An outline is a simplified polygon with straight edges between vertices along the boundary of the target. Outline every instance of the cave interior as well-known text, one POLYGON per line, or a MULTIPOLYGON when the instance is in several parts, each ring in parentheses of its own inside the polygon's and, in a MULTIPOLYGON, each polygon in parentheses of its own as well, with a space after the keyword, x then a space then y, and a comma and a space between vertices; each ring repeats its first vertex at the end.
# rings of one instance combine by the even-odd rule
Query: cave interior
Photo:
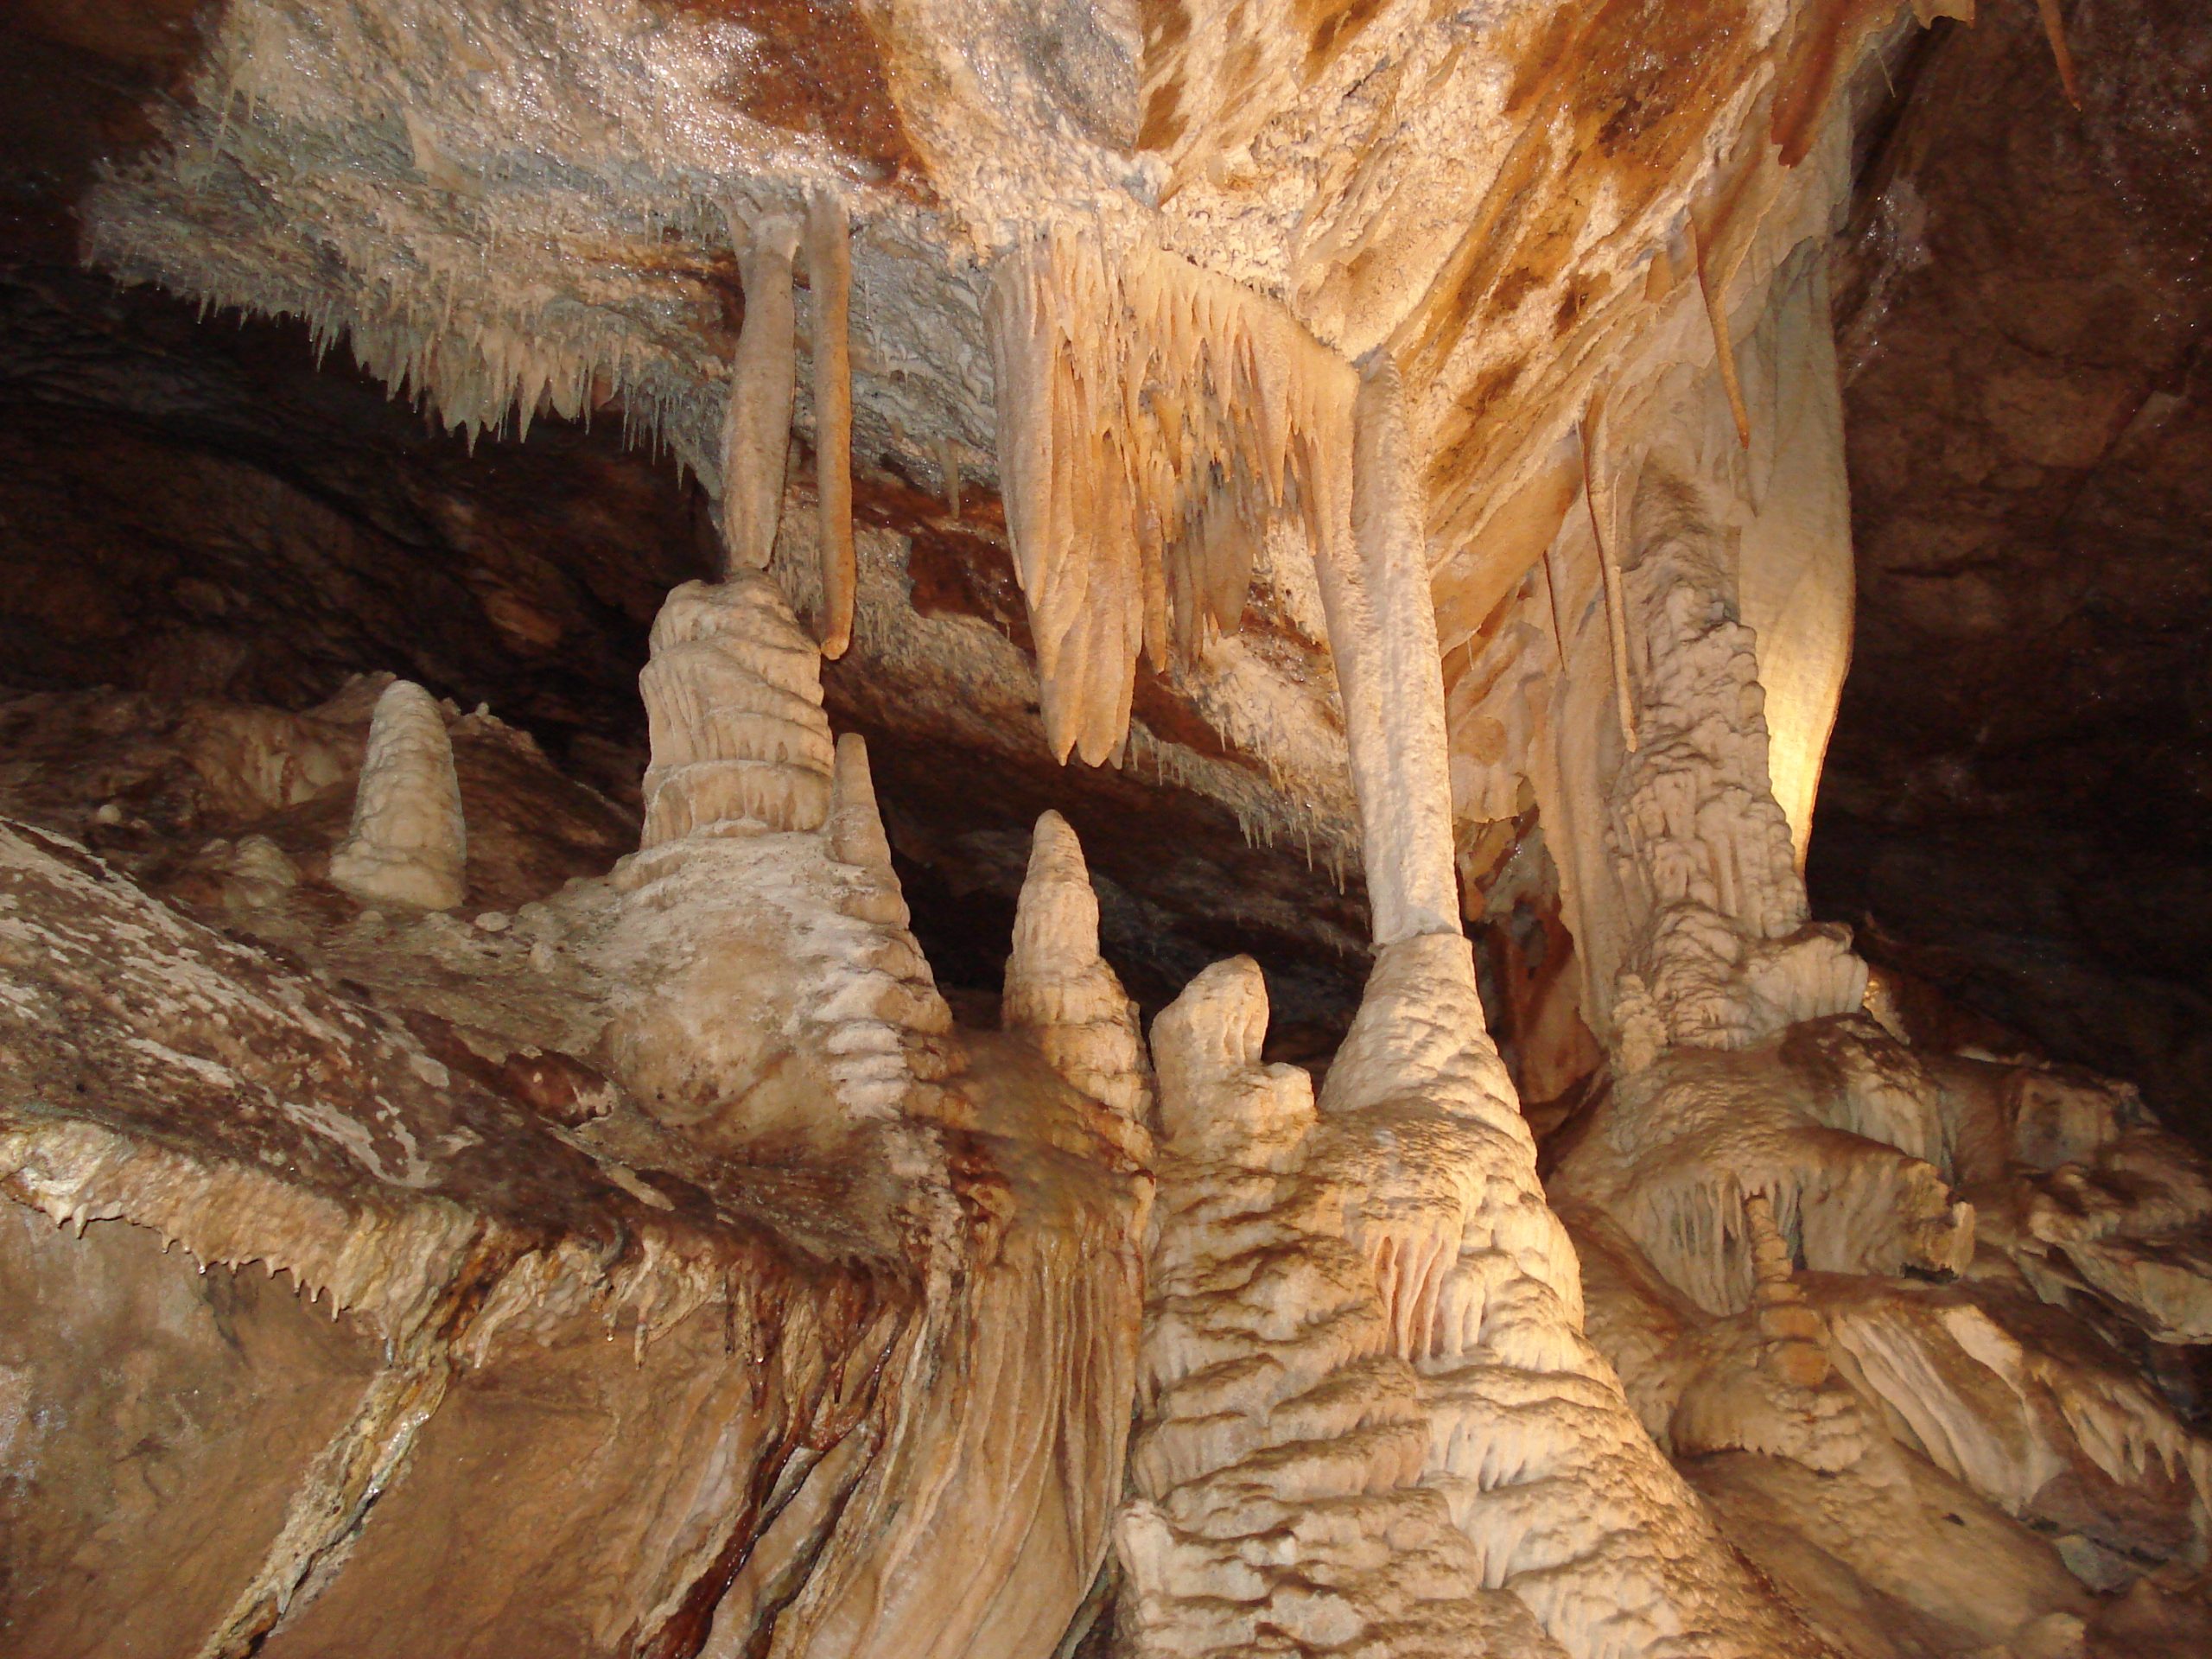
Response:
POLYGON ((2166 1659, 2212 1644, 2212 11, 2174 0, 17 0, 0 23, 0 1651, 26 1659, 2166 1659))

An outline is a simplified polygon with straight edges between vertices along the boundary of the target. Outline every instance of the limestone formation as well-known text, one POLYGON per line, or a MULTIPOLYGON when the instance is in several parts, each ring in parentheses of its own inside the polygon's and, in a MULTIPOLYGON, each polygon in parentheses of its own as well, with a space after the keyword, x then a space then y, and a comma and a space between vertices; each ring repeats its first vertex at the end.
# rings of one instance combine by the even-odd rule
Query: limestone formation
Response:
POLYGON ((1131 1453, 1132 1501, 1118 1526, 1128 1592, 1121 1617, 1129 1653, 1147 1656, 1307 1650, 1433 1656, 1474 1651, 1543 1656, 1561 1652, 1517 1601, 1497 1590, 1442 1496, 1421 1480, 1432 1436, 1415 1371, 1349 1225, 1343 1192, 1300 1177, 1316 1123, 1311 1078, 1295 1067, 1260 1064, 1268 1002, 1258 965, 1242 957, 1205 969, 1154 1025, 1163 1128, 1158 1224, 1140 1389, 1143 1420, 1131 1453))
POLYGON ((467 833, 446 722, 435 700, 421 687, 403 680, 390 684, 377 701, 360 774, 351 830, 330 856, 330 879, 366 904, 391 903, 435 911, 461 905, 466 894, 467 833))
MULTIPOLYGON (((596 1120, 572 1127, 520 1109, 442 1021, 377 1012, 277 958, 187 920, 60 838, 18 825, 0 831, 0 949, 10 966, 0 1041, 24 1058, 0 1093, 0 1251, 16 1302, 0 1347, 13 1400, 72 1397, 73 1409, 10 1417, 5 1456, 65 1485, 6 1497, 10 1650, 35 1656, 130 1645, 162 1654, 504 1652, 518 1641, 562 1650, 913 1654, 1026 1656, 1048 1651, 1091 1585, 1104 1552, 1133 1382, 1144 1192, 1126 1158, 1023 1149, 1074 1145, 1049 1096, 988 1079, 976 1086, 981 1141, 1003 1160, 950 1161, 917 1129, 874 1137, 866 1201, 842 1211, 802 1164, 772 1182, 659 1128, 621 1092, 596 1120), (497 1446, 501 1526, 451 1526, 485 1501, 482 1458, 497 1446), (47 1026, 73 1033, 68 1053, 26 1040, 47 1026)), ((624 904, 601 881, 574 887, 550 905, 587 951, 624 904)), ((540 1027, 607 1015, 558 990, 538 993, 540 1027)), ((477 988, 518 979, 520 948, 477 988)))
POLYGON ((763 1149, 848 1188, 855 1240, 887 1252, 916 1304, 895 1357, 899 1413, 874 1432, 873 1459, 810 1502, 789 1547, 828 1551, 793 1600, 793 1568, 772 1554, 728 1581, 703 1652, 741 1653, 772 1629, 778 1651, 823 1655, 917 1651, 937 1655, 1029 1655, 1067 1625, 1103 1562, 1132 1389, 1146 1186, 1135 1179, 1143 1133, 1101 1137, 1085 1110, 970 1056, 908 925, 861 742, 849 734, 832 749, 818 705, 818 657, 772 582, 742 571, 723 586, 679 588, 664 608, 642 683, 654 722, 645 846, 620 880, 626 893, 597 960, 613 989, 607 1041, 617 1075, 650 1116, 715 1159, 763 1149), (944 1130, 1012 1148, 1006 1173, 985 1155, 972 1183, 944 1130), (1057 1148, 1052 1174, 1033 1168, 1032 1146, 1057 1148))
POLYGON ((801 221, 779 214, 753 222, 732 208, 729 219, 741 251, 746 315, 731 372, 721 454, 724 538, 732 573, 766 567, 773 546, 782 505, 795 378, 795 308, 791 289, 793 258, 801 237, 801 221))
POLYGON ((1255 537, 1270 517, 1294 513, 1316 541, 1337 536, 1346 501, 1351 371, 1278 306, 1180 257, 1141 244, 1116 251, 1079 232, 1057 228, 1004 255, 992 274, 988 321, 996 385, 1000 483, 1036 647, 1047 741, 1063 760, 1072 751, 1094 766, 1118 754, 1126 736, 1139 652, 1157 667, 1241 624, 1255 537))
POLYGON ((690 583, 673 594, 653 626, 652 659, 639 677, 651 726, 652 762, 646 774, 645 845, 647 849, 718 824, 780 830, 818 829, 829 812, 835 753, 821 702, 818 650, 793 621, 788 607, 768 579, 741 569, 722 584, 690 583))
POLYGON ((831 808, 828 824, 832 856, 842 863, 887 873, 892 868, 891 849, 876 801, 865 742, 856 733, 839 736, 836 745, 831 808))
MULTIPOLYGON (((499 487, 395 486, 354 524, 294 500, 422 457, 364 414, 316 423, 305 483, 176 491, 208 524, 129 605, 105 580, 7 607, 0 778, 0 1651, 218 1658, 597 1659, 2168 1659, 2211 1644, 2212 1168, 2131 1090, 1934 1018, 1904 976, 1882 984, 1805 879, 1824 756, 1851 657, 1855 570, 1947 594, 1993 561, 1971 527, 1853 550, 1851 480, 1940 448, 1967 492, 2034 489, 2055 521, 2092 499, 2073 454, 2183 454, 2197 269, 2107 330, 2002 289, 2002 375, 1882 329, 1893 287, 2003 242, 1919 197, 1910 111, 1954 84, 1969 0, 1440 4, 1363 0, 938 0, 770 6, 231 0, 132 70, 162 100, 21 171, 39 188, 130 135, 71 208, 90 264, 213 305, 286 317, 497 457, 499 487), (296 650, 228 660, 260 542, 308 540, 332 598, 296 650), (1845 385, 1888 349, 1921 353, 1987 407, 1844 438, 1845 385), (365 646, 397 639, 437 684, 479 684, 547 744, 399 680, 327 694, 365 646), (661 525, 560 564, 523 546, 552 524, 661 525), (114 691, 85 653, 121 628, 168 653, 114 691), (2173 335, 2156 373, 2104 362, 2105 334, 2173 335), (452 568, 385 569, 433 519, 452 568), (336 789, 369 727, 349 830, 336 789), (1838 293, 1866 337, 1838 352, 1838 293)), ((2015 18, 2102 194, 2153 219, 2132 134, 2196 129, 2164 60, 2096 78, 2101 10, 2015 18)), ((100 320, 142 355, 110 395, 275 442, 256 360, 181 391, 166 328, 100 320)), ((85 448, 63 352, 36 345, 0 458, 85 448)), ((39 333, 44 278, 0 273, 0 334, 39 333)), ((2141 276, 2093 237, 2062 250, 2081 285, 2141 276)), ((1980 608, 2058 651, 2078 638, 1993 588, 1980 608)), ((1939 765, 1895 785, 1899 822, 1963 785, 1939 765)), ((2184 477, 2126 533, 2166 547, 2184 477)), ((47 5, 86 36, 111 8, 47 5)))
POLYGON ((1389 1351, 1419 1373, 1418 1405, 1430 1428, 1421 1483, 1443 1496, 1488 1585, 1512 1590, 1558 1644, 1574 1656, 1659 1651, 1694 1634, 1713 1653, 1817 1653, 1819 1642, 1744 1571, 1641 1431, 1611 1370, 1582 1338, 1575 1254, 1536 1182, 1534 1143, 1487 1030, 1470 946, 1442 899, 1453 882, 1443 698, 1419 517, 1411 512, 1395 368, 1385 357, 1365 365, 1357 404, 1350 537, 1322 549, 1323 591, 1354 729, 1370 733, 1367 765, 1352 745, 1378 950, 1357 1018, 1332 1062, 1319 1104, 1324 1126, 1305 1165, 1305 1179, 1331 1194, 1381 1307, 1389 1351))
POLYGON ((1633 515, 1636 555, 1624 575, 1635 626, 1644 745, 1624 762, 1616 785, 1611 837, 1624 889, 1651 918, 1624 976, 1617 1014, 1628 1065, 1656 1054, 1652 1041, 1739 1048, 1800 1020, 1856 1009, 1864 996, 1866 971, 1836 935, 1807 928, 1807 906, 1787 819, 1773 799, 1766 774, 1766 733, 1755 696, 1755 639, 1733 620, 1728 576, 1716 556, 1718 533, 1702 517, 1692 488, 1648 461, 1633 515))
POLYGON ((1136 1009, 1109 965, 1098 954, 1098 904, 1079 843, 1071 828, 1057 812, 1046 811, 1037 823, 1006 970, 1002 1016, 1004 1028, 1029 1034, 1057 1071, 1077 1090, 1106 1104, 1133 1125, 1141 1126, 1149 1116, 1152 1091, 1136 1009))
POLYGON ((777 1134, 825 1141, 870 1123, 894 1135, 901 1118, 955 1110, 938 1084, 960 1068, 950 1014, 909 931, 859 739, 834 746, 820 705, 819 652, 770 578, 742 570, 723 584, 690 583, 671 594, 652 630, 653 655, 640 677, 653 738, 642 848, 625 881, 634 892, 612 947, 624 989, 612 1039, 619 1065, 651 1112, 727 1135, 777 1134), (811 1079, 795 1068, 792 1026, 799 1046, 825 1073, 811 1079))
POLYGON ((834 191, 814 194, 808 200, 805 237, 812 319, 812 361, 818 535, 824 608, 822 627, 823 656, 834 659, 844 655, 851 639, 857 579, 852 524, 851 446, 851 375, 848 340, 851 265, 849 221, 842 199, 834 191))

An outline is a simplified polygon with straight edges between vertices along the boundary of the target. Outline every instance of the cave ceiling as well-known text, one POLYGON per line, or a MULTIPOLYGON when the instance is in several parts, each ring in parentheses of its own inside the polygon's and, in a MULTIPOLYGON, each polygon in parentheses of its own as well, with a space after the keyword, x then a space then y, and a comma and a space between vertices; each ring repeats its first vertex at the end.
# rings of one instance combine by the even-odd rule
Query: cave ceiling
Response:
MULTIPOLYGON (((640 750, 630 683, 657 593, 714 561, 718 409, 744 310, 731 224, 833 186, 852 209, 857 522, 908 539, 903 574, 915 614, 968 620, 1034 653, 1000 504, 985 304, 991 260, 1056 221, 1192 261, 1279 301, 1336 351, 1388 345, 1407 373, 1425 455, 1440 620, 1473 688, 1602 366, 1749 257, 1753 283, 1796 232, 1834 224, 1860 590, 1859 635, 1815 886, 1859 922, 1926 914, 1913 887, 1979 868, 2076 873, 1954 954, 1914 963, 2049 1042, 2076 963, 2119 953, 2155 981, 2162 1088, 2197 1096, 2201 736, 2196 343, 2202 337, 2201 66, 2175 7, 2092 5, 2070 27, 2076 121, 2040 22, 2022 6, 1923 34, 1899 7, 1672 5, 1489 8, 1475 37, 1445 8, 667 5, 460 13, 377 5, 31 6, 20 20, 11 292, 16 476, 37 480, 41 553, 78 574, 20 613, 18 681, 101 677, 302 702, 374 663, 524 719, 619 794, 640 750), (163 531, 220 499, 237 569, 295 550, 280 626, 243 626, 261 577, 178 582, 163 531), (164 494, 99 548, 84 499, 118 469, 164 481, 164 494), (99 269, 253 325, 219 353, 164 301, 65 270, 79 245, 99 269), (1974 965, 2053 906, 2028 989, 1974 965), (2158 883, 2113 879, 2101 834, 2153 861, 2158 883), (1884 853, 1876 825, 1904 817, 1934 838, 1884 853), (1803 187, 1821 168, 1861 181, 1845 226, 1834 187, 1803 187), (334 351, 400 400, 378 410, 334 351), (1898 671, 1933 645, 1956 671, 1898 671), (63 662, 94 634, 111 666, 63 662)), ((1342 1002, 1361 901, 1325 649, 1262 563, 1243 629, 1263 679, 1300 692, 1291 741, 1225 714, 1240 694, 1179 663, 1135 669, 1130 775, 1049 769, 1013 658, 987 733, 930 707, 927 653, 902 684, 867 638, 827 683, 844 720, 907 745, 877 767, 917 850, 979 868, 1010 902, 1009 833, 1063 796, 1093 824, 1170 817, 1120 865, 1129 946, 1192 911, 1209 918, 1147 984, 1160 996, 1243 927, 1332 958, 1316 1003, 1342 1002), (933 744, 981 761, 997 808, 942 788, 933 744), (1233 918, 1224 886, 1271 894, 1233 918), (1160 848, 1208 849, 1165 876, 1160 848)), ((1460 799, 1471 874, 1488 885, 1513 842, 1483 827, 1522 802, 1460 799)), ((2145 1063, 2078 1029, 2057 1039, 2073 1058, 2145 1063)), ((982 893, 965 874, 944 891, 948 915, 982 893)))

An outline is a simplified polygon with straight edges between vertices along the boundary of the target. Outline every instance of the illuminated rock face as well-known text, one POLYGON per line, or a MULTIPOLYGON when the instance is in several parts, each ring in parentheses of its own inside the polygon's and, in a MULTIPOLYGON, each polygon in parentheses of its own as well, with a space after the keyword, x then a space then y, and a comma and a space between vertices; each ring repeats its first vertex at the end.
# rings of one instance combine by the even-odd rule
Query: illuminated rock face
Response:
POLYGON ((1561 1652, 1522 1605, 1486 1583, 1478 1548, 1458 1527, 1446 1496, 1423 1479, 1433 1437, 1416 1370, 1358 1243, 1348 1236, 1346 1193, 1326 1179, 1303 1177, 1318 1123, 1310 1078, 1297 1068, 1259 1063, 1268 1013, 1257 965, 1235 959, 1208 969, 1154 1024, 1163 1120, 1160 1205, 1140 1385, 1144 1418, 1130 1456, 1134 1500, 1119 1522, 1119 1547, 1128 1587, 1121 1616, 1129 1652, 1143 1655, 1236 1654, 1287 1641, 1310 1650, 1421 1655, 1475 1650, 1542 1656, 1561 1652))
POLYGON ((470 431, 613 406, 705 482, 721 568, 666 594, 638 683, 649 742, 632 854, 561 861, 588 810, 529 739, 398 681, 379 696, 341 838, 359 690, 309 713, 195 709, 133 786, 74 802, 61 715, 33 700, 53 778, 0 771, 0 1249, 13 1289, 0 1357, 0 1645, 16 1652, 472 1654, 1042 1659, 1057 1655, 1983 1659, 2193 1649, 2212 1477, 2173 1352, 2212 1341, 2212 1174, 2118 1084, 1905 1045, 1842 928, 1815 922, 1801 870, 1850 638, 1851 565, 1827 240, 1906 20, 1878 4, 1507 6, 905 4, 431 14, 396 1, 235 0, 156 150, 86 204, 92 257, 203 296, 298 315, 470 431), (1247 956, 1198 970, 1145 1032, 1102 918, 1143 909, 1099 871, 1169 790, 1362 874, 1373 959, 1323 1075, 1266 1058, 1272 987, 1247 956), (899 873, 919 846, 878 770, 957 792, 978 753, 1116 810, 1039 816, 1024 853, 994 848, 1014 907, 993 1030, 963 1027, 924 950, 899 873), (1553 921, 1544 1159, 1497 1042, 1468 918, 1517 883, 1553 921), (188 770, 197 812, 157 831, 122 804, 188 770), (823 658, 876 745, 835 730, 823 658), (44 823, 118 831, 112 868, 44 823), (259 1261, 333 1318, 238 1277, 259 1261), (485 752, 510 786, 480 813, 485 752))

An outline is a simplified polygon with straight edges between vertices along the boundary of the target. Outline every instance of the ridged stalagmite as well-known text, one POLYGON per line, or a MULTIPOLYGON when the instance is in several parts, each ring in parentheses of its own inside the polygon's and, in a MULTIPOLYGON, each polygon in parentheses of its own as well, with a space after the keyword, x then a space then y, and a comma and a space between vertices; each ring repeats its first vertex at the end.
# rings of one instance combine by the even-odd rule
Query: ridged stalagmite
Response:
POLYGON ((1138 1393, 1144 1408, 1130 1456, 1130 1490, 1116 1538, 1125 1573, 1123 1627, 1132 1659, 1185 1659, 1280 1651, 1401 1659, 1476 1653, 1560 1659, 1560 1651, 1515 1598, 1487 1587, 1478 1555, 1442 1497, 1421 1478, 1430 1434, 1414 1368, 1395 1351, 1387 1310, 1346 1228, 1342 1195, 1298 1177, 1317 1124, 1312 1079, 1302 1069, 1261 1063, 1269 1006, 1258 964, 1244 957, 1211 965, 1154 1022, 1163 1120, 1155 1236, 1138 1393))
POLYGON ((365 903, 394 903, 436 911, 461 905, 466 890, 466 829, 451 746, 438 704, 422 686, 400 679, 384 690, 374 709, 350 831, 331 855, 331 880, 365 903))
POLYGON ((1001 1020, 1007 1029, 1027 1032, 1058 1071, 1076 1088, 1140 1122, 1150 1105, 1151 1090, 1135 1007, 1098 949, 1099 906, 1075 831, 1058 813, 1048 810, 1039 818, 1015 920, 1013 949, 1006 970, 1001 1020))
POLYGON ((834 748, 821 702, 818 651, 795 620, 779 588, 766 577, 741 569, 723 583, 688 582, 671 594, 651 632, 652 658, 639 677, 649 720, 652 760, 644 783, 645 820, 642 842, 646 849, 710 825, 779 830, 820 829, 830 803, 834 748))

